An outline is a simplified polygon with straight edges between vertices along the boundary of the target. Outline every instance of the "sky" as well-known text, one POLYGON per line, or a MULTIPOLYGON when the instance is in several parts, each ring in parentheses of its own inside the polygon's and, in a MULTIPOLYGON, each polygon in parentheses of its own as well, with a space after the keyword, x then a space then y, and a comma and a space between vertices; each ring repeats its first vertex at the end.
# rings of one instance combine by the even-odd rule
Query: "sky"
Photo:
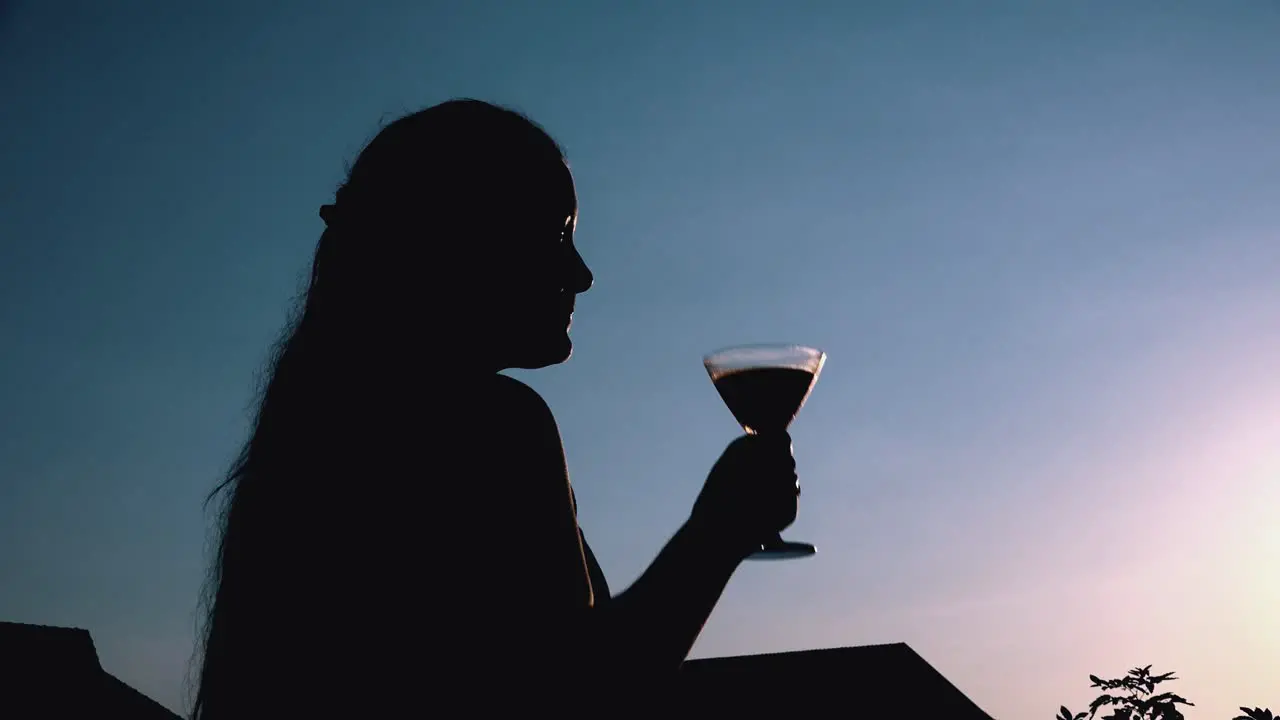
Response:
POLYGON ((492 100, 525 111, 564 144, 580 190, 579 245, 597 280, 574 315, 575 357, 560 367, 515 374, 542 392, 559 418, 584 530, 616 591, 635 579, 685 517, 710 465, 739 430, 700 366, 703 353, 732 343, 790 341, 826 349, 828 364, 792 430, 804 491, 799 519, 785 536, 815 543, 820 553, 803 561, 743 564, 693 650, 696 657, 905 641, 995 718, 1043 718, 1092 700, 1087 675, 1117 676, 1138 664, 1177 672, 1193 718, 1226 718, 1239 705, 1280 707, 1280 524, 1280 142, 1280 5, 1270 2, 676 2, 212 2, 8 2, 0 13, 0 595, 0 620, 89 628, 105 669, 171 708, 183 711, 212 524, 201 502, 228 467, 245 435, 258 375, 299 290, 321 223, 317 215, 365 141, 394 116, 460 95, 492 100))

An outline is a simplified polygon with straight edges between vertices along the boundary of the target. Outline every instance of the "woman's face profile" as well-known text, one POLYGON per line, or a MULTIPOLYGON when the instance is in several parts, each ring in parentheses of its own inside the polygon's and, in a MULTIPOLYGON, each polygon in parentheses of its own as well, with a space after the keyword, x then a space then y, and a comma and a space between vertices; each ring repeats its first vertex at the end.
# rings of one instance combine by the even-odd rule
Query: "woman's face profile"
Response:
POLYGON ((480 221, 492 228, 495 242, 481 254, 489 254, 489 280, 483 293, 491 297, 475 299, 496 314, 487 325, 492 326, 502 366, 533 369, 566 361, 573 351, 569 334, 576 297, 590 288, 594 278, 579 252, 574 237, 578 218, 577 201, 571 174, 562 160, 557 159, 554 165, 545 162, 512 192, 508 202, 500 203, 494 223, 480 221))

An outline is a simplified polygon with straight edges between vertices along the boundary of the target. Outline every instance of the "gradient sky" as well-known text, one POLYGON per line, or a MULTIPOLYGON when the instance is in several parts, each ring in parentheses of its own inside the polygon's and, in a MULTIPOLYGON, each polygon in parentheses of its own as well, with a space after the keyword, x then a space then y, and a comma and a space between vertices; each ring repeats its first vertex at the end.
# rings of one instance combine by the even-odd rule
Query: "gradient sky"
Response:
POLYGON ((699 365, 702 352, 736 342, 788 340, 826 348, 828 367, 793 429, 805 495, 791 536, 820 546, 813 560, 742 567, 694 650, 700 656, 906 641, 990 713, 1005 720, 1043 717, 1092 700, 1086 674, 1116 675, 1137 664, 1178 671, 1194 717, 1225 719, 1238 704, 1280 706, 1280 373, 1280 6, 1272 2, 478 2, 88 2, 9 2, 0 24, 0 619, 89 628, 106 669, 174 709, 183 709, 210 524, 200 504, 243 440, 257 372, 291 305, 342 170, 386 118, 455 96, 477 96, 522 108, 564 143, 577 177, 582 208, 578 239, 598 284, 577 302, 575 357, 565 366, 520 375, 546 396, 561 422, 584 528, 616 590, 627 586, 684 518, 709 465, 738 430, 699 365))

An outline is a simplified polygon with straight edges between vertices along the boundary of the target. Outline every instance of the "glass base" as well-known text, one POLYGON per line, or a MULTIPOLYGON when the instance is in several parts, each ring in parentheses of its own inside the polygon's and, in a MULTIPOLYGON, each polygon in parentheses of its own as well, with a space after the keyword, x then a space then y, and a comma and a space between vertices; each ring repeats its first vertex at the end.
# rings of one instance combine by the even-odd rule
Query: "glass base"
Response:
POLYGON ((762 545, 760 549, 746 558, 750 560, 783 560, 800 558, 812 556, 816 553, 816 548, 811 544, 800 542, 778 540, 762 545))

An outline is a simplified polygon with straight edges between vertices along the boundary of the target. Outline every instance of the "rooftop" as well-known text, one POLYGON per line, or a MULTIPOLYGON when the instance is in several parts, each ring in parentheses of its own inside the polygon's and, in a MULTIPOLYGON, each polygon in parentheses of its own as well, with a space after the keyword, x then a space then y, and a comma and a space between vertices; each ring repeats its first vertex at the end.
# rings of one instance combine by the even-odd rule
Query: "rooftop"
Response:
POLYGON ((179 716, 105 671, 101 666, 91 635, 86 629, 0 622, 0 687, 6 687, 0 711, 0 717, 101 717, 116 720, 180 720, 179 716))
POLYGON ((782 700, 788 713, 839 707, 855 709, 857 717, 946 717, 952 720, 992 720, 989 716, 905 643, 887 644, 690 660, 682 666, 681 695, 691 703, 693 714, 719 716, 724 713, 749 714, 782 700))

